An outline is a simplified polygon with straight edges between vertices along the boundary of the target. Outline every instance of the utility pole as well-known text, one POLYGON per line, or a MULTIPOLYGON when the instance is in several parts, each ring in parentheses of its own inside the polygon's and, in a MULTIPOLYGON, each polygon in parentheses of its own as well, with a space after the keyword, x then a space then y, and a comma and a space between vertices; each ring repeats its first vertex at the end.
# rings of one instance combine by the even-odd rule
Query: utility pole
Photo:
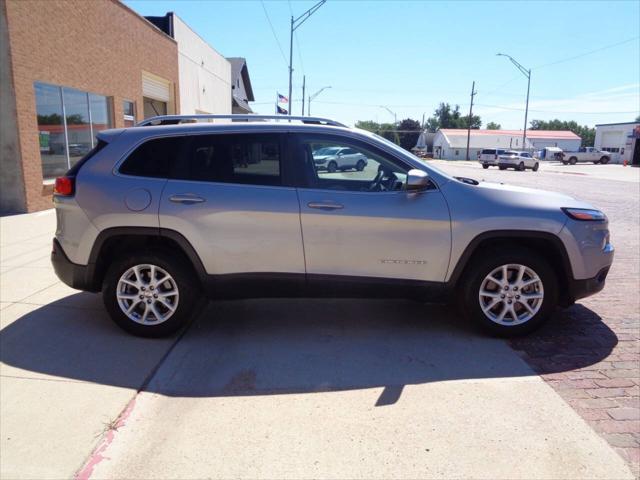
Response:
POLYGON ((298 28, 314 13, 327 1, 325 0, 321 0, 297 18, 295 20, 292 15, 290 22, 290 44, 289 67, 289 85, 288 92, 289 108, 288 113, 290 117, 292 114, 292 106, 293 102, 292 95, 292 75, 293 69, 292 65, 293 51, 293 39, 294 31, 298 28))
POLYGON ((524 150, 526 145, 526 141, 527 123, 528 115, 529 95, 530 89, 531 69, 527 69, 524 67, 512 57, 506 54, 498 53, 497 56, 504 56, 508 58, 528 80, 526 102, 525 115, 525 119, 523 132, 522 145, 522 149, 524 150))
POLYGON ((306 79, 306 75, 303 75, 302 97, 302 108, 301 115, 304 116, 305 114, 305 89, 306 79))
POLYGON ((469 154, 470 142, 470 134, 472 118, 472 111, 473 107, 474 97, 477 93, 475 90, 475 81, 473 81, 472 85, 470 106, 468 124, 467 142, 466 151, 466 160, 470 160, 469 154))

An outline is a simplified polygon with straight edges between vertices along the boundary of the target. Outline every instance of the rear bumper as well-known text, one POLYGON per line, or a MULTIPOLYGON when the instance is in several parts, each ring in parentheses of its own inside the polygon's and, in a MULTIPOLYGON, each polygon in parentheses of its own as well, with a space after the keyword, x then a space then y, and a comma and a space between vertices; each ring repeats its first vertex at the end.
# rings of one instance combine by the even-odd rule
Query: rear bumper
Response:
POLYGON ((587 279, 573 280, 570 282, 569 289, 570 298, 568 299, 570 304, 576 301, 576 300, 590 296, 600 291, 604 288, 606 278, 610 269, 610 265, 601 269, 595 277, 587 279))
POLYGON ((51 260, 55 273, 61 281, 72 288, 85 291, 96 292, 100 291, 100 287, 95 284, 95 269, 93 264, 85 265, 79 265, 71 262, 60 245, 57 239, 54 238, 51 255, 51 260))

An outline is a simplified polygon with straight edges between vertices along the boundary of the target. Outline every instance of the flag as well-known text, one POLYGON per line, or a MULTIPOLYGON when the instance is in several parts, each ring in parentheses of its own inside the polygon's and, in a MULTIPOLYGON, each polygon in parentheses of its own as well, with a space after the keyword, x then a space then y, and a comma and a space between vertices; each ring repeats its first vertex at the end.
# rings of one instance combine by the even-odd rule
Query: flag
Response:
POLYGON ((278 102, 279 103, 288 103, 288 98, 278 93, 277 92, 278 102))
POLYGON ((288 111, 285 109, 279 106, 277 106, 277 113, 280 114, 288 114, 288 111))

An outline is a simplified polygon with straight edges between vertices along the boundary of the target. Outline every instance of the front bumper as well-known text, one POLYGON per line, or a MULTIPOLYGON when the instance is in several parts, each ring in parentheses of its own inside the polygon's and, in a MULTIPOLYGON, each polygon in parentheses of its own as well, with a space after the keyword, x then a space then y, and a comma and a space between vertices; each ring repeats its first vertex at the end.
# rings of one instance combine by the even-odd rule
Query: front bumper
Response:
POLYGON ((576 300, 590 296, 600 291, 604 288, 606 278, 610 269, 610 265, 601 269, 595 277, 587 279, 583 279, 577 280, 573 279, 570 283, 569 288, 569 304, 574 303, 576 300))
POLYGON ((79 290, 94 292, 100 291, 100 287, 95 284, 95 265, 91 264, 87 265, 79 265, 71 262, 60 245, 57 239, 54 238, 52 247, 51 260, 55 273, 61 281, 70 287, 79 290))

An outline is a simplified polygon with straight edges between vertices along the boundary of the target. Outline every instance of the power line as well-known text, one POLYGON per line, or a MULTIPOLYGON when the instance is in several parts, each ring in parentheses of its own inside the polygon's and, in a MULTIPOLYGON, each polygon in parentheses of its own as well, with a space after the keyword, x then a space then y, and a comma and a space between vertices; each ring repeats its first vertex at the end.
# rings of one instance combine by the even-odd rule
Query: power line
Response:
POLYGON ((286 66, 287 64, 287 60, 281 45, 277 36, 274 28, 269 16, 265 5, 263 0, 261 0, 261 4, 267 20, 270 26, 271 31, 276 42, 279 50, 285 63, 286 66))
POLYGON ((538 69, 562 63, 570 61, 601 51, 618 46, 624 44, 628 43, 635 40, 640 39, 640 36, 636 36, 623 41, 601 47, 584 53, 556 61, 549 63, 533 67, 533 69, 538 69))

